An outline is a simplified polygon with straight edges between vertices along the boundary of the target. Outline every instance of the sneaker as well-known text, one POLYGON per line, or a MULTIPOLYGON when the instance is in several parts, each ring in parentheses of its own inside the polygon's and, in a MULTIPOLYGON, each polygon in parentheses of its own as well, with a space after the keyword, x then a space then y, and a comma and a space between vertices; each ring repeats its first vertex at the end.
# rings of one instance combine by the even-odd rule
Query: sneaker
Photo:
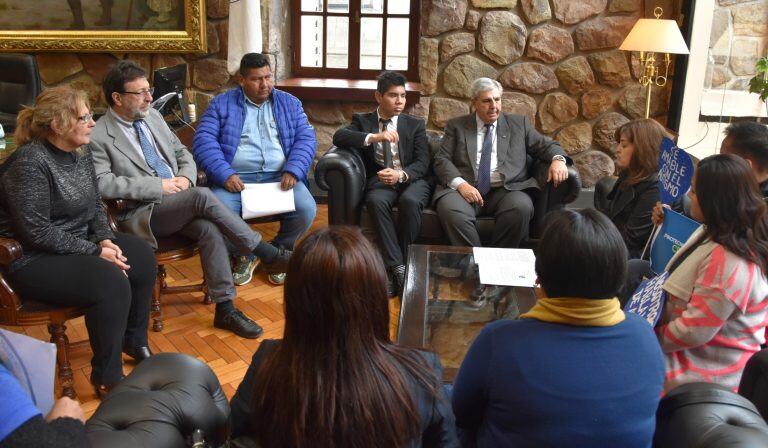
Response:
POLYGON ((261 265, 264 271, 269 274, 273 274, 284 273, 287 269, 288 262, 292 254, 292 251, 282 248, 278 248, 278 253, 275 259, 272 263, 267 263, 262 260, 261 265))
POLYGON ((283 285, 285 281, 286 274, 284 272, 280 273, 268 274, 268 280, 271 284, 276 285, 283 285))
POLYGON ((259 263, 259 259, 255 256, 252 258, 248 256, 239 256, 237 262, 233 269, 233 279, 235 285, 240 286, 247 284, 252 280, 254 270, 255 270, 259 263))
POLYGON ((214 327, 231 331, 242 338, 255 339, 263 334, 263 329, 255 322, 238 309, 234 309, 234 310, 222 316, 218 312, 214 318, 214 327))

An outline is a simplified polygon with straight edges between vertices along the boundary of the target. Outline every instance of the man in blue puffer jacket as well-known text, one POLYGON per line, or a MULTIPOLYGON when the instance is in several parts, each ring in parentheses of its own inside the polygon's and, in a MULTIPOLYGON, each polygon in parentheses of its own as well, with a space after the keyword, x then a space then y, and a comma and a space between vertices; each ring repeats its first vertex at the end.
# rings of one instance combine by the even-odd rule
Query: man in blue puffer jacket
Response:
MULTIPOLYGON (((316 204, 307 187, 307 173, 313 160, 317 145, 316 137, 299 100, 291 94, 275 89, 270 65, 266 57, 255 52, 243 55, 237 77, 239 86, 214 98, 199 122, 193 142, 193 153, 198 166, 206 172, 210 188, 219 199, 236 213, 241 214, 241 193, 245 183, 280 182, 283 190, 293 189, 296 211, 281 215, 279 231, 272 244, 292 251, 297 239, 310 228, 316 214, 316 204)), ((254 256, 240 257, 233 271, 235 284, 240 285, 250 282, 258 261, 254 256)), ((283 274, 269 274, 269 281, 275 284, 283 284, 283 274)))

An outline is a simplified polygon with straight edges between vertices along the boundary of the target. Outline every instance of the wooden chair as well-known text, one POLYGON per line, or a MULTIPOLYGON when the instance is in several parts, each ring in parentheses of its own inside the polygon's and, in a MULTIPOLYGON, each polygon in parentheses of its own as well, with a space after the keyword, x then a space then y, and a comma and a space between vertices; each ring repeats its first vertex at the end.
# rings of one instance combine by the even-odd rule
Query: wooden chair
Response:
POLYGON ((88 340, 70 344, 66 332, 66 321, 85 315, 85 308, 79 307, 58 307, 20 298, 9 283, 4 273, 13 261, 19 259, 22 255, 22 247, 18 241, 7 238, 0 238, 0 325, 15 326, 30 326, 46 324, 51 337, 50 341, 57 346, 57 361, 58 379, 62 389, 63 395, 76 399, 76 393, 73 387, 73 374, 69 359, 70 350, 88 345, 88 340))
MULTIPOLYGON (((198 254, 198 249, 195 241, 180 235, 174 235, 164 238, 157 238, 158 248, 155 252, 158 269, 156 282, 151 301, 150 314, 152 321, 152 330, 159 333, 164 327, 161 305, 161 295, 203 291, 204 295, 203 303, 208 304, 212 303, 204 279, 201 283, 179 286, 168 286, 166 279, 167 275, 165 266, 173 262, 191 258, 198 254)), ((113 231, 120 231, 115 217, 125 210, 130 206, 130 201, 120 199, 106 201, 110 225, 113 231)))

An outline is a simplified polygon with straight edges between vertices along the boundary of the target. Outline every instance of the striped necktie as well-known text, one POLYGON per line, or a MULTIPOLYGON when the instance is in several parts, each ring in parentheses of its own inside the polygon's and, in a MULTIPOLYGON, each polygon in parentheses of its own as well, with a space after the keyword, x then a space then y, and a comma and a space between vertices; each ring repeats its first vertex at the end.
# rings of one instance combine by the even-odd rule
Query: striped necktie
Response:
POLYGON ((170 169, 159 157, 148 137, 143 130, 141 123, 144 123, 144 120, 137 120, 133 122, 133 126, 137 133, 142 151, 144 155, 147 164, 158 176, 165 179, 174 177, 170 169))

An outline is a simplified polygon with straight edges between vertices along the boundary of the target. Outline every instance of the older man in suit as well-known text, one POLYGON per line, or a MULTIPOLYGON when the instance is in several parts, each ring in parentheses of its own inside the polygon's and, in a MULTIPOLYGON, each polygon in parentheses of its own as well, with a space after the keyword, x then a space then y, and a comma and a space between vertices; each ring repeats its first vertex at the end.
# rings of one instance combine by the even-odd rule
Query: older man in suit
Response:
POLYGON ((538 133, 526 117, 502 113, 501 104, 502 87, 499 82, 488 78, 479 78, 471 85, 471 101, 475 113, 448 120, 440 149, 434 159, 434 170, 439 180, 433 199, 442 223, 451 243, 458 246, 482 246, 475 224, 477 215, 492 215, 496 219, 491 243, 492 247, 517 248, 529 232, 529 227, 534 211, 531 195, 540 190, 537 180, 529 176, 529 169, 534 159, 550 163, 548 179, 556 185, 568 178, 567 157, 558 143, 538 133))
POLYGON ((336 146, 356 148, 363 160, 367 177, 365 199, 368 212, 374 224, 381 244, 383 259, 390 275, 391 294, 401 294, 404 282, 405 260, 409 246, 419 234, 423 209, 429 201, 433 185, 426 176, 429 168, 429 152, 424 121, 401 113, 406 105, 405 77, 398 72, 386 71, 379 75, 375 95, 378 106, 376 111, 363 114, 355 114, 350 125, 334 133, 333 142, 336 146), (392 214, 392 207, 398 205, 399 217, 396 225, 392 214))
POLYGON ((126 231, 142 237, 157 249, 156 237, 165 237, 177 233, 197 241, 205 279, 212 299, 216 304, 214 326, 232 331, 242 337, 257 338, 264 332, 259 325, 234 307, 233 300, 236 294, 231 273, 226 238, 242 253, 252 252, 265 261, 264 268, 268 271, 281 272, 285 270, 291 252, 270 245, 218 200, 209 189, 194 186, 197 170, 191 154, 170 130, 161 115, 151 107, 152 93, 143 68, 131 61, 119 61, 106 75, 103 84, 105 96, 110 106, 106 115, 98 121, 91 135, 91 146, 99 188, 104 199, 128 199, 133 206, 118 217, 120 226, 126 231))

